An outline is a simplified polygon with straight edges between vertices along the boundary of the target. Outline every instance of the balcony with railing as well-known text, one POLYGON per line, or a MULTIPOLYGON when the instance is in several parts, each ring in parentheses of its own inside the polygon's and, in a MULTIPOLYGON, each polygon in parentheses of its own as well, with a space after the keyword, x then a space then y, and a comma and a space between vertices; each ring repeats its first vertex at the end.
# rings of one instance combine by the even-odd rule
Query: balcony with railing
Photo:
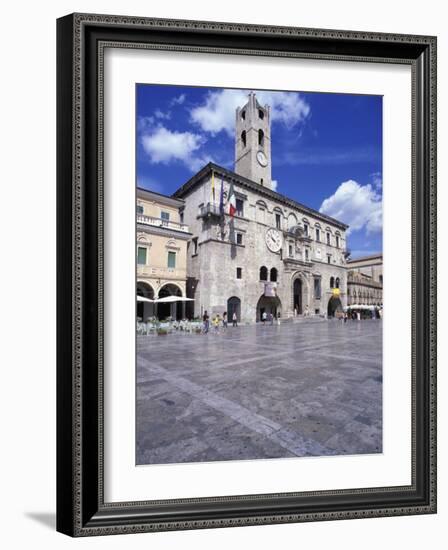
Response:
POLYGON ((205 204, 207 205, 203 205, 200 207, 199 214, 199 218, 217 217, 221 217, 221 213, 219 205, 214 204, 210 203, 205 204))
POLYGON ((154 217, 141 214, 137 214, 137 223, 157 227, 169 229, 177 231, 189 233, 189 229, 187 225, 169 220, 154 217))

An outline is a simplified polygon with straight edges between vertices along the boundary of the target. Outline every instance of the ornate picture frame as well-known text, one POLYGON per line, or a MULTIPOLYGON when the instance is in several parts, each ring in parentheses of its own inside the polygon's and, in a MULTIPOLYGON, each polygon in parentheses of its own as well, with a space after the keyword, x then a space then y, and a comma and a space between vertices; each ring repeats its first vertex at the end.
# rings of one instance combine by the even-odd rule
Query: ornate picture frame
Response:
POLYGON ((85 14, 72 14, 58 20, 57 25, 57 194, 58 263, 57 470, 57 530, 71 536, 83 536, 280 523, 436 513, 436 37, 267 26, 85 14), (411 485, 331 490, 155 500, 148 494, 146 501, 106 502, 104 498, 104 209, 103 167, 104 139, 104 50, 111 46, 126 49, 150 48, 174 53, 179 51, 245 55, 408 65, 412 72, 412 233, 412 396, 412 481, 411 485))

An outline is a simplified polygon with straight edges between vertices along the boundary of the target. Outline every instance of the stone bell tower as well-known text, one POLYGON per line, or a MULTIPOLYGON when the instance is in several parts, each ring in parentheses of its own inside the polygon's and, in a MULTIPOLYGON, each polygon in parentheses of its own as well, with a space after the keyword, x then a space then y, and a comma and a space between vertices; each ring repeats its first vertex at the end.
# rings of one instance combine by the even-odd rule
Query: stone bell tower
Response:
POLYGON ((271 188, 272 184, 271 167, 271 142, 270 119, 270 109, 268 105, 262 107, 258 102, 254 92, 249 92, 248 101, 243 107, 236 109, 235 140, 235 172, 240 175, 249 179, 265 187, 271 188))

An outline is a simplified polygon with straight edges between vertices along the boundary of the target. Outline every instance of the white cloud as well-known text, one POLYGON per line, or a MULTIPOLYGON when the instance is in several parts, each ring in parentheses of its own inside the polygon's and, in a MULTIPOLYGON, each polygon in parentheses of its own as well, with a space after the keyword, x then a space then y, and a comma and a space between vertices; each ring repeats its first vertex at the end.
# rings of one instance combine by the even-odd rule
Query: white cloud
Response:
POLYGON ((382 173, 380 172, 376 172, 371 174, 372 182, 375 189, 380 190, 382 189, 382 173))
POLYGON ((171 106, 183 104, 186 98, 186 94, 180 94, 182 95, 173 98, 170 103, 171 106))
POLYGON ((371 184, 362 185, 353 180, 349 180, 340 184, 338 188, 334 194, 323 201, 319 211, 343 222, 350 226, 347 233, 365 228, 367 234, 377 232, 382 230, 382 202, 381 195, 375 190, 371 184))
MULTIPOLYGON (((234 134, 236 108, 244 106, 247 102, 248 91, 242 90, 224 90, 209 92, 206 97, 204 104, 197 106, 191 110, 191 120, 200 126, 202 130, 214 134, 224 130, 232 138, 234 134)), ((278 92, 260 91, 256 94, 260 105, 270 105, 271 111, 271 121, 279 122, 290 128, 305 120, 310 115, 310 105, 296 92, 278 92)))
POLYGON ((278 185, 278 181, 276 180, 272 180, 271 183, 271 187, 273 191, 277 191, 278 185))
POLYGON ((163 112, 159 109, 158 109, 154 112, 154 116, 159 119, 170 119, 171 117, 171 112, 169 111, 165 112, 165 113, 163 112))
POLYGON ((152 128, 154 127, 155 121, 154 117, 150 116, 139 116, 137 122, 137 127, 139 132, 143 132, 148 131, 152 128))
POLYGON ((156 164, 158 163, 167 164, 172 161, 178 161, 182 162, 193 171, 197 170, 198 166, 202 166, 203 158, 196 155, 197 150, 202 146, 205 141, 203 136, 189 132, 173 132, 162 126, 158 126, 154 132, 150 134, 144 134, 141 138, 141 142, 144 150, 152 163, 156 164))

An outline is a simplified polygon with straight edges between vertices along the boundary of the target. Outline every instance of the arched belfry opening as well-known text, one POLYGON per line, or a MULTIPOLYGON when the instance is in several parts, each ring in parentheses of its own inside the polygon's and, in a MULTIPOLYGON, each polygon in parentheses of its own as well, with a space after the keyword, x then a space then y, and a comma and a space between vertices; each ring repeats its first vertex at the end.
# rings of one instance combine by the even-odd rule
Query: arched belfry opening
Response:
POLYGON ((241 140, 243 147, 246 147, 247 143, 246 132, 244 129, 241 134, 241 140))

